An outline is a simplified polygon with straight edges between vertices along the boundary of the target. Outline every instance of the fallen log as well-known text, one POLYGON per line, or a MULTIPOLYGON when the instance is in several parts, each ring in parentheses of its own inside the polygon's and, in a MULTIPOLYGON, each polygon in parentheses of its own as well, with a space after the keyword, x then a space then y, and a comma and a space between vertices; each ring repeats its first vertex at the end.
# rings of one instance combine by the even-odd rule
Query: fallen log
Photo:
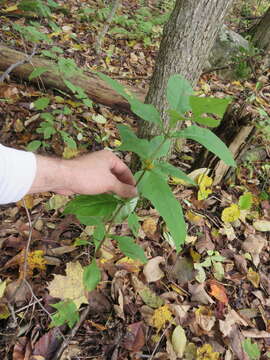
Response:
MULTIPOLYGON (((67 79, 73 83, 73 84, 82 88, 92 101, 111 107, 129 111, 130 109, 128 102, 121 96, 112 89, 103 81, 97 76, 91 73, 86 73, 85 71, 81 74, 77 74, 74 76, 67 79)), ((72 94, 71 90, 66 86, 62 78, 57 71, 57 66, 55 62, 50 60, 45 59, 40 56, 35 56, 31 59, 31 63, 26 63, 14 68, 11 74, 18 78, 29 81, 29 76, 36 67, 45 67, 49 69, 38 78, 31 80, 31 82, 36 84, 42 82, 45 87, 58 89, 70 94, 72 94)), ((10 66, 25 59, 27 55, 21 52, 12 49, 0 43, 0 71, 5 71, 10 66)), ((146 94, 139 90, 125 86, 132 93, 143 102, 146 94)))

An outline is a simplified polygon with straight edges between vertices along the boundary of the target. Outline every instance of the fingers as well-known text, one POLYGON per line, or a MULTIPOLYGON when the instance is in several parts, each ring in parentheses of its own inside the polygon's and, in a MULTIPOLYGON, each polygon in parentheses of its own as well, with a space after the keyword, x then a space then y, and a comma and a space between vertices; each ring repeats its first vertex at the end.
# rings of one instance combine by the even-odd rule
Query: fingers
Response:
POLYGON ((112 176, 110 190, 111 191, 117 195, 124 198, 129 198, 136 197, 138 194, 136 187, 133 185, 128 184, 120 181, 114 176, 112 176))
POLYGON ((115 156, 113 159, 113 166, 111 170, 114 175, 122 182, 126 184, 133 185, 133 187, 136 183, 136 182, 130 170, 119 158, 115 156))

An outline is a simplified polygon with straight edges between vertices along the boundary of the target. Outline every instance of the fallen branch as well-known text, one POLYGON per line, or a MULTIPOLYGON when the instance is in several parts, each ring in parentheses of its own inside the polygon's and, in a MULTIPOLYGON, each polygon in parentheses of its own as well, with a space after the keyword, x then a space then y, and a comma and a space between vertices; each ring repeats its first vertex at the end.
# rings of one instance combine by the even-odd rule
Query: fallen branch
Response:
POLYGON ((6 71, 0 76, 0 83, 5 81, 5 79, 7 79, 9 75, 15 68, 28 62, 29 63, 34 55, 36 54, 37 46, 37 44, 35 44, 32 52, 28 57, 28 55, 23 59, 15 63, 10 65, 6 71))
MULTIPOLYGON (((130 107, 128 102, 121 96, 113 90, 103 81, 97 76, 91 73, 77 74, 69 79, 73 84, 82 88, 85 92, 94 102, 106 105, 107 106, 123 110, 129 111, 130 107)), ((57 64, 53 61, 45 59, 39 56, 33 56, 31 59, 31 64, 24 62, 12 69, 12 73, 15 77, 29 81, 29 76, 32 72, 34 68, 41 67, 45 67, 49 70, 37 78, 30 81, 36 84, 41 80, 46 87, 51 88, 58 89, 70 94, 72 94, 71 90, 66 86, 62 78, 57 71, 57 64)), ((0 70, 4 71, 12 65, 21 61, 25 60, 25 54, 0 44, 0 70)), ((131 92, 143 102, 147 91, 139 90, 126 86, 127 90, 131 92)))

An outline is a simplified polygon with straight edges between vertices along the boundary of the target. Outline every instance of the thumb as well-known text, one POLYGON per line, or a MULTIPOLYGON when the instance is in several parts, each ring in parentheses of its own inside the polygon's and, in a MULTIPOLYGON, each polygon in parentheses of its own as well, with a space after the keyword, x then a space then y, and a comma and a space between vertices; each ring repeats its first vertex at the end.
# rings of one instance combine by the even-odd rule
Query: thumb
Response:
POLYGON ((126 184, 120 181, 115 177, 112 177, 111 189, 109 189, 117 195, 124 198, 130 198, 138 196, 138 192, 136 187, 132 185, 126 184))

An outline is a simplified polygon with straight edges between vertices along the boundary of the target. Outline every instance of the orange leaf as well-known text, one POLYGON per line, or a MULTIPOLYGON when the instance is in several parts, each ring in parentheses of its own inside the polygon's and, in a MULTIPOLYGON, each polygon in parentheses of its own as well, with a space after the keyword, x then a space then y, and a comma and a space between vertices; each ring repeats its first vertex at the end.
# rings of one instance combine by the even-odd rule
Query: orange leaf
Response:
POLYGON ((226 294, 226 292, 224 286, 220 284, 213 280, 210 280, 209 283, 211 290, 210 292, 209 292, 211 296, 215 297, 216 299, 222 303, 227 304, 228 304, 228 298, 226 294))

